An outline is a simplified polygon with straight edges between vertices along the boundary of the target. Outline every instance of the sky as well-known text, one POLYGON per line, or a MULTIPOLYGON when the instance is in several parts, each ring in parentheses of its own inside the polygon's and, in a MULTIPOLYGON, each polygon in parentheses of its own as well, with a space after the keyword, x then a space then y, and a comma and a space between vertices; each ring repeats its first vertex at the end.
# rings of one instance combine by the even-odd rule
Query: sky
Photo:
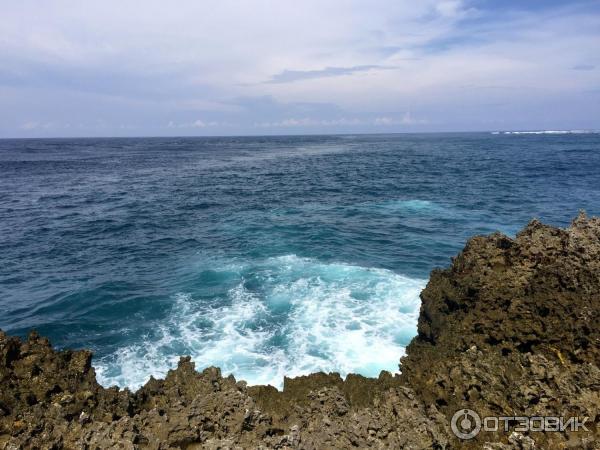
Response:
POLYGON ((265 135, 276 134, 368 133, 572 129, 600 129, 600 1, 519 0, 180 0, 171 2, 155 0, 46 0, 0 0, 0 137, 265 135))

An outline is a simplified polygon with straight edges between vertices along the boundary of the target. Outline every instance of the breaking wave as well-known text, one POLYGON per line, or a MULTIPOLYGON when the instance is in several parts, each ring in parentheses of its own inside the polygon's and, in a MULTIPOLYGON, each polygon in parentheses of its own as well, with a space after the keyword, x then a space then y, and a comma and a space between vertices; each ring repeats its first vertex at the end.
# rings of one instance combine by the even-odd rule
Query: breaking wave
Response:
POLYGON ((490 134, 499 135, 499 134, 508 135, 542 135, 546 134, 551 135, 580 134, 595 134, 600 133, 600 131, 596 130, 540 130, 536 131, 495 131, 490 134))
POLYGON ((419 294, 427 281, 405 277, 388 270, 337 263, 325 263, 291 254, 246 264, 228 264, 216 269, 205 270, 199 277, 234 281, 219 302, 208 302, 191 292, 181 292, 174 296, 169 321, 157 324, 156 337, 145 337, 94 362, 99 380, 104 385, 138 388, 151 376, 160 377, 176 365, 179 355, 190 354, 199 369, 212 365, 220 367, 226 375, 232 373, 252 384, 270 384, 281 388, 284 376, 296 376, 317 371, 338 371, 343 376, 351 372, 376 377, 381 370, 396 372, 405 347, 415 334, 420 301, 419 294))

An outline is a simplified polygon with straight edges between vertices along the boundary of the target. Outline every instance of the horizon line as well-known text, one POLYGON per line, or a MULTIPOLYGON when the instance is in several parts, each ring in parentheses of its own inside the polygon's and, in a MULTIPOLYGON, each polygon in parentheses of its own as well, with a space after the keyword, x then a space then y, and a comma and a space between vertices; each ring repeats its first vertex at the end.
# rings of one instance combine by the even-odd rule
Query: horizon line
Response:
POLYGON ((0 137, 0 140, 45 140, 54 139, 58 140, 63 139, 154 139, 191 138, 195 139, 202 138, 245 138, 252 137, 256 138, 265 137, 294 137, 311 136, 315 137, 354 136, 371 136, 425 134, 517 134, 539 133, 540 134, 595 134, 600 133, 600 129, 587 129, 557 129, 549 130, 536 129, 502 130, 494 129, 490 130, 468 131, 407 131, 385 132, 366 132, 324 133, 306 133, 264 134, 237 134, 193 135, 165 135, 107 136, 49 136, 27 137, 0 137))

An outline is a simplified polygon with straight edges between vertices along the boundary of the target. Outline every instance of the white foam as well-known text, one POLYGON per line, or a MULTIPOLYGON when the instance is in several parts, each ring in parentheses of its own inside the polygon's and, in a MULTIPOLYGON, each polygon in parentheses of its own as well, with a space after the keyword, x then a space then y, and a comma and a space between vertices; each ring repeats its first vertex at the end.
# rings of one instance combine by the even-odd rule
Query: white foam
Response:
POLYGON ((595 134, 600 133, 600 131, 596 130, 539 130, 537 131, 511 131, 493 132, 490 134, 519 135, 542 135, 546 134, 551 135, 580 134, 595 134))
POLYGON ((376 207, 388 210, 400 210, 416 212, 429 211, 438 211, 443 210, 441 206, 433 202, 427 200, 413 199, 407 200, 389 200, 381 203, 377 203, 376 207))
MULTIPOLYGON (((281 387, 284 375, 295 376, 318 371, 338 371, 343 375, 352 372, 375 377, 382 370, 397 371, 399 359, 404 353, 405 346, 416 332, 420 290, 425 286, 425 280, 411 279, 387 270, 361 267, 338 263, 327 264, 310 259, 289 255, 237 267, 240 282, 228 292, 226 300, 219 306, 209 305, 188 293, 174 295, 172 313, 168 322, 159 326, 159 337, 130 345, 96 362, 98 378, 103 385, 116 385, 137 388, 151 376, 162 377, 168 369, 174 367, 180 354, 190 354, 199 369, 211 365, 220 366, 225 374, 231 373, 253 384, 268 384, 281 387), (252 290, 248 287, 247 276, 253 277, 252 290)), ((231 272, 234 266, 223 266, 220 270, 231 272)))

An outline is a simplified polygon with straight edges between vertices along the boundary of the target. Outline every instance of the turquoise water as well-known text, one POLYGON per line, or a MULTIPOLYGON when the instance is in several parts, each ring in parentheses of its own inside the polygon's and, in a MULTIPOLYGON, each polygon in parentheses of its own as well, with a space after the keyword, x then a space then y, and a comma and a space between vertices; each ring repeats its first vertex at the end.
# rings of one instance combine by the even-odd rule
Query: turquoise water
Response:
POLYGON ((184 354, 191 354, 199 367, 215 365, 250 382, 280 386, 284 375, 296 375, 321 370, 359 373, 375 376, 383 369, 396 371, 405 346, 416 333, 420 293, 432 268, 447 265, 469 236, 498 230, 512 235, 534 216, 555 225, 566 225, 581 208, 600 215, 600 134, 541 135, 473 134, 442 134, 305 137, 0 140, 0 328, 22 336, 34 327, 60 347, 89 348, 95 351, 94 364, 102 384, 137 387, 151 376, 162 376, 184 354))

